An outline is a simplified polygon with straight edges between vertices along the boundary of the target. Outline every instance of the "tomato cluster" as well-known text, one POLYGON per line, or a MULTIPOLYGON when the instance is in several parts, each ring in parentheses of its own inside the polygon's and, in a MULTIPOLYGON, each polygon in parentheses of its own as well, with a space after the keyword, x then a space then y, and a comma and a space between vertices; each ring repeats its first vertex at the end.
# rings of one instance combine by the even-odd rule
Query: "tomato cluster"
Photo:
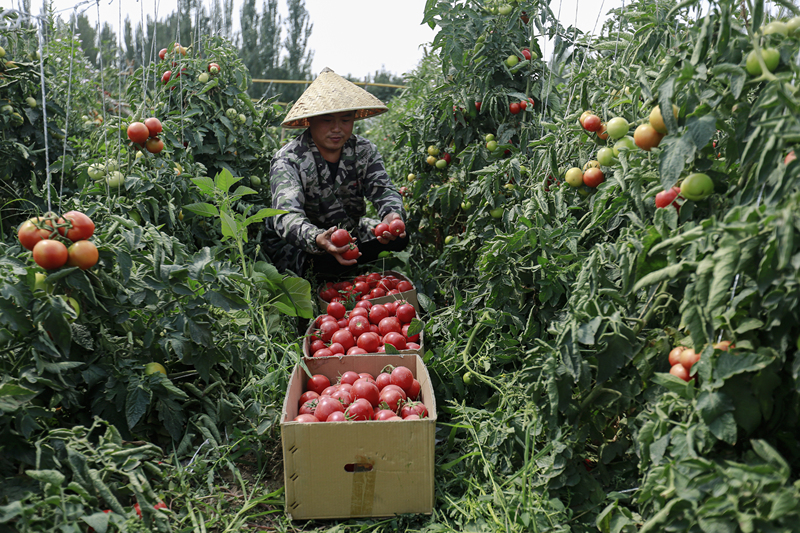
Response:
POLYGON ((671 368, 669 373, 687 382, 694 378, 691 374, 691 369, 694 364, 700 360, 700 354, 693 349, 681 346, 677 346, 670 351, 668 358, 671 368))
POLYGON ((389 295, 399 294, 414 289, 413 283, 390 274, 384 274, 376 272, 363 275, 359 275, 351 281, 333 282, 327 282, 324 288, 319 292, 319 296, 324 302, 345 301, 349 299, 362 300, 369 300, 389 295))
POLYGON ((419 333, 409 335, 409 326, 417 314, 414 306, 403 301, 394 301, 383 304, 373 304, 366 299, 357 303, 355 308, 348 312, 341 301, 333 301, 327 305, 327 313, 317 317, 314 324, 316 328, 309 338, 310 345, 309 352, 313 357, 326 357, 340 355, 354 355, 372 353, 385 353, 385 345, 391 345, 398 350, 419 350, 419 333))
POLYGON ((331 242, 338 247, 348 246, 348 249, 340 255, 346 260, 350 260, 357 259, 360 255, 359 250, 354 240, 347 230, 341 228, 334 231, 331 235, 331 242))
POLYGON ((18 229, 18 238, 22 246, 31 251, 35 262, 44 269, 51 270, 66 266, 77 266, 83 270, 87 270, 96 264, 99 258, 99 253, 94 243, 88 240, 94 233, 95 225, 91 218, 79 211, 70 211, 59 217, 52 213, 48 213, 41 217, 34 217, 21 224, 18 229), (71 244, 67 247, 64 241, 71 244))
POLYGON ((317 373, 307 380, 306 390, 299 399, 299 415, 293 419, 298 422, 312 422, 412 420, 429 417, 426 406, 418 401, 421 389, 419 381, 415 379, 411 370, 402 366, 385 368, 375 379, 371 374, 347 371, 342 374, 337 384, 332 385, 328 377, 317 373))
MULTIPOLYGON (((406 227, 402 219, 398 218, 394 219, 388 224, 382 222, 378 224, 373 228, 373 232, 376 237, 382 237, 386 233, 396 236, 402 235, 405 231, 406 227)), ((404 187, 401 187, 401 195, 404 187)))
POLYGON ((129 125, 127 129, 127 135, 130 141, 144 147, 150 152, 154 154, 160 153, 164 147, 163 141, 158 138, 158 134, 162 132, 163 130, 160 120, 154 117, 150 117, 143 122, 134 122, 129 125))

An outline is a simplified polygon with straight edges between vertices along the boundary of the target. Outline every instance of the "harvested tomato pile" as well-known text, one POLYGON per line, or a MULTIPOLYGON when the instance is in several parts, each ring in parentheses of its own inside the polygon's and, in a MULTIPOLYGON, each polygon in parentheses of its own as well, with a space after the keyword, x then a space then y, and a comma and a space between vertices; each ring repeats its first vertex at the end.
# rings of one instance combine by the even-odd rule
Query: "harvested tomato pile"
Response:
POLYGON ((428 417, 428 411, 424 404, 418 401, 421 388, 419 381, 414 378, 410 369, 402 366, 388 367, 375 378, 369 373, 344 372, 337 384, 332 385, 328 377, 318 374, 311 377, 306 384, 306 390, 299 400, 299 414, 293 421, 305 422, 364 421, 412 420, 428 417))
POLYGON ((316 328, 309 338, 310 343, 309 352, 313 357, 333 356, 339 354, 353 355, 371 353, 386 353, 385 345, 391 345, 397 350, 419 350, 421 322, 417 328, 411 325, 417 314, 414 306, 401 300, 382 304, 374 304, 363 300, 356 303, 354 309, 348 311, 342 301, 334 301, 328 304, 327 313, 317 317, 314 324, 316 328))
POLYGON ((366 300, 378 298, 385 296, 399 294, 414 289, 413 283, 403 280, 391 274, 386 275, 376 272, 365 275, 360 275, 349 281, 335 282, 327 282, 324 288, 319 293, 320 298, 326 302, 343 301, 352 298, 358 300, 366 300))

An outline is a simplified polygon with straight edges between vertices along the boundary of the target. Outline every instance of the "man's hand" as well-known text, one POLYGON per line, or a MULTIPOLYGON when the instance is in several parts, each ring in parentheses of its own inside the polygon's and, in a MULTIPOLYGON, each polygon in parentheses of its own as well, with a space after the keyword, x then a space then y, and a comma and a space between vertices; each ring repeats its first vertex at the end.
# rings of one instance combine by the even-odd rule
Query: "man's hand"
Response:
MULTIPOLYGON (((378 237, 378 241, 382 244, 386 244, 394 240, 399 237, 403 239, 406 235, 405 231, 399 235, 395 235, 385 230, 382 235, 378 237)), ((398 213, 394 212, 390 212, 385 216, 381 222, 389 225, 392 220, 402 218, 398 213)))
MULTIPOLYGON (((335 227, 331 227, 316 237, 316 243, 319 248, 334 256, 339 263, 343 265, 350 266, 357 263, 357 259, 347 260, 342 257, 342 254, 346 252, 349 248, 349 246, 336 247, 331 240, 331 235, 338 229, 335 227)), ((361 254, 359 251, 359 257, 361 254)))

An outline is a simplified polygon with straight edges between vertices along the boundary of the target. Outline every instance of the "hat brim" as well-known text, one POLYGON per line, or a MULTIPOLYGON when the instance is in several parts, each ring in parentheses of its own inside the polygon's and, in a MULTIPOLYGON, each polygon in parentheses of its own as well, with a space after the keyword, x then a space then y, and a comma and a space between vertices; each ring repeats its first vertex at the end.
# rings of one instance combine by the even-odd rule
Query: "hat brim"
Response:
POLYGON ((312 113, 293 118, 282 123, 282 127, 289 129, 294 128, 306 128, 310 126, 309 119, 313 117, 352 111, 356 113, 354 120, 360 120, 376 116, 388 111, 388 107, 384 106, 376 106, 372 107, 357 107, 326 110, 324 112, 312 113))

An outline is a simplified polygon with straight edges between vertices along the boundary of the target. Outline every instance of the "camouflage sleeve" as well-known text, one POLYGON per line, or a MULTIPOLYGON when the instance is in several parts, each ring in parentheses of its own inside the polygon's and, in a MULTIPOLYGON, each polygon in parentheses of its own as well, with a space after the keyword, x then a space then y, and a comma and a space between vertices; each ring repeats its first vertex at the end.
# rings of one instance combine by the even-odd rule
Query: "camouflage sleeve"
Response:
POLYGON ((382 158, 374 144, 368 141, 365 148, 368 159, 364 182, 365 197, 374 204, 380 220, 391 212, 396 212, 406 221, 406 215, 403 206, 402 197, 390 179, 385 169, 382 158))
POLYGON ((270 183, 273 208, 288 211, 288 213, 275 216, 273 221, 275 230, 282 239, 295 246, 309 253, 318 254, 325 253, 316 245, 316 236, 324 231, 309 221, 304 209, 305 193, 297 165, 289 159, 276 157, 272 162, 270 176, 270 183))

